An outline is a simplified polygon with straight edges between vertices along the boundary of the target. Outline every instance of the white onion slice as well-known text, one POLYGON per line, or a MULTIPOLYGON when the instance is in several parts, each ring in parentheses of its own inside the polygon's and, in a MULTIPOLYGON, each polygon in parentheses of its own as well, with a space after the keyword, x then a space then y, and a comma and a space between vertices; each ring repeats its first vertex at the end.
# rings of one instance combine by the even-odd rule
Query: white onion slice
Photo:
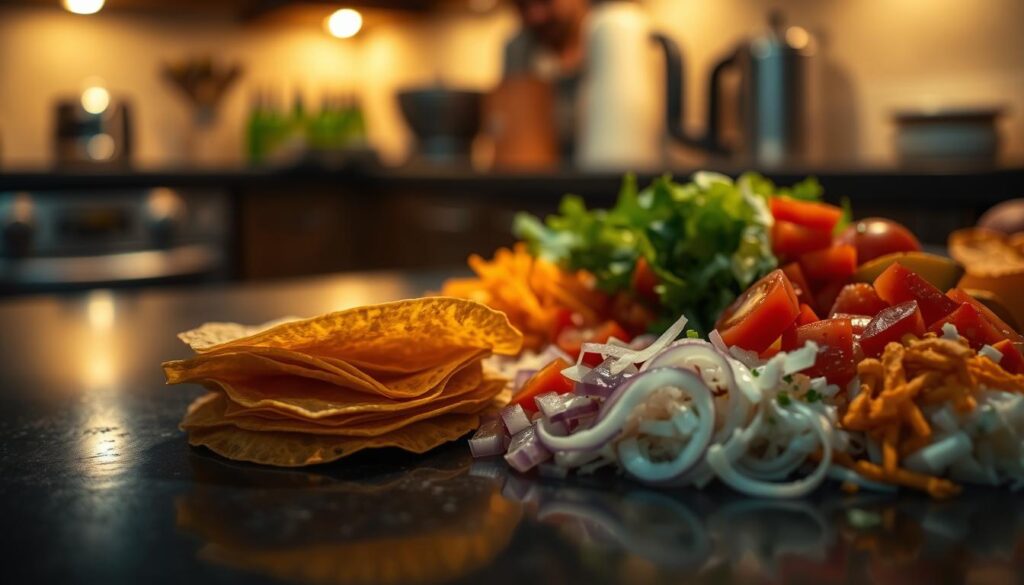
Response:
POLYGON ((967 434, 961 431, 937 441, 912 453, 903 460, 904 466, 910 470, 933 475, 941 474, 948 467, 962 458, 971 454, 973 449, 973 442, 967 434))
POLYGON ((708 336, 709 342, 722 352, 727 353, 729 352, 729 348, 726 344, 721 336, 720 332, 714 328, 708 336))
POLYGON ((720 445, 712 445, 708 450, 707 461, 719 478, 733 489, 754 497, 791 498, 802 497, 817 488, 825 478, 832 459, 831 427, 826 419, 801 403, 796 402, 791 406, 805 417, 820 439, 822 455, 814 471, 808 476, 791 482, 779 483, 761 481, 743 474, 733 464, 726 455, 724 447, 720 445))
POLYGON ((665 481, 683 474, 699 461, 706 449, 713 431, 714 407, 712 396, 706 385, 692 378, 687 383, 671 386, 680 390, 692 400, 691 404, 698 416, 698 424, 685 446, 671 461, 657 462, 651 460, 640 451, 635 437, 621 441, 618 445, 618 454, 620 463, 630 475, 643 481, 665 481))
POLYGON ((543 444, 548 448, 555 451, 596 450, 616 437, 621 431, 629 414, 655 390, 666 387, 687 388, 698 385, 708 390, 701 380, 693 372, 671 368, 658 368, 633 377, 619 387, 605 404, 596 423, 588 429, 578 431, 568 436, 557 436, 543 419, 538 421, 537 434, 543 444))
POLYGON ((650 345, 639 351, 633 351, 629 354, 624 355, 619 357, 618 361, 612 364, 610 370, 612 374, 617 374, 622 372, 631 364, 637 364, 644 363, 665 348, 672 342, 676 340, 683 331, 688 320, 685 315, 681 317, 650 345))

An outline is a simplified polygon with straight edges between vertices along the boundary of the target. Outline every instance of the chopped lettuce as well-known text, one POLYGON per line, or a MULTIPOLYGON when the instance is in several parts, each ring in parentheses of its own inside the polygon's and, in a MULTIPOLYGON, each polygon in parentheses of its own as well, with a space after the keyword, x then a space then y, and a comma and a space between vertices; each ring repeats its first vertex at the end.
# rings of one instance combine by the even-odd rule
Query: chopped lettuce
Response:
POLYGON ((583 269, 595 274, 599 288, 611 293, 628 292, 638 258, 644 257, 660 281, 655 290, 660 300, 659 319, 651 329, 661 330, 683 313, 690 317, 692 326, 707 334, 720 314, 750 284, 777 266, 768 238, 773 221, 767 205, 768 196, 784 194, 803 199, 819 199, 823 190, 817 180, 811 177, 789 188, 777 188, 770 180, 751 172, 734 181, 718 173, 699 172, 687 183, 676 183, 668 175, 657 179, 648 187, 639 191, 635 175, 626 175, 616 204, 610 209, 587 209, 580 196, 565 196, 558 212, 542 221, 525 213, 516 217, 515 234, 526 241, 532 253, 574 270, 583 269))

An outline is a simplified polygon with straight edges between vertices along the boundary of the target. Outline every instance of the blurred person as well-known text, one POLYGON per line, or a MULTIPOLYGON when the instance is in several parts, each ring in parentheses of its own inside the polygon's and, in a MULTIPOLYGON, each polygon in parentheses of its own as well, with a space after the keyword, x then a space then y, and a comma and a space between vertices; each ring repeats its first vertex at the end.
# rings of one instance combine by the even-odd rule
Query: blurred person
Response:
POLYGON ((590 0, 514 0, 514 5, 520 18, 521 28, 506 44, 504 52, 503 79, 532 78, 543 80, 553 86, 554 100, 554 110, 553 114, 559 153, 563 159, 571 159, 574 134, 574 114, 576 107, 576 95, 579 84, 585 53, 583 42, 583 23, 590 6, 590 0))

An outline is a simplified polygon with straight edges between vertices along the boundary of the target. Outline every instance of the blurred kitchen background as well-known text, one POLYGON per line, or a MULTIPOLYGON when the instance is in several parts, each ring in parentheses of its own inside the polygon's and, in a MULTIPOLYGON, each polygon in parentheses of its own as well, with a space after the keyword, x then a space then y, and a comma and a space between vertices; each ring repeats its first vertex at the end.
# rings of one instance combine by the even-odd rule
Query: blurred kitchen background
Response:
POLYGON ((1024 4, 1018 0, 611 0, 362 0, 349 2, 242 0, 0 0, 0 294, 189 281, 255 280, 338 271, 459 266, 469 252, 488 253, 512 240, 509 227, 514 211, 552 212, 564 192, 580 193, 596 206, 613 202, 623 171, 684 177, 701 167, 733 174, 753 168, 782 183, 815 174, 832 202, 848 196, 857 216, 886 215, 908 224, 927 243, 941 246, 949 230, 973 224, 989 207, 1024 194, 1024 4))

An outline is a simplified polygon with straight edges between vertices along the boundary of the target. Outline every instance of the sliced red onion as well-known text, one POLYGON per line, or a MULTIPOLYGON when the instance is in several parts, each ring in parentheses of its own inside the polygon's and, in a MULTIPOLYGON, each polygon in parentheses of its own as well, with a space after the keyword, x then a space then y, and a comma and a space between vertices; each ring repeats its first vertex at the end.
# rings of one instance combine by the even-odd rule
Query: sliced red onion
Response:
POLYGON ((563 402, 563 406, 562 410, 553 414, 550 418, 550 423, 563 423, 567 424, 579 421, 578 420, 598 415, 599 405, 595 400, 584 396, 571 396, 563 402))
POLYGON ((512 441, 505 456, 505 460, 516 470, 522 472, 528 471, 537 465, 551 458, 551 453, 538 439, 535 427, 529 426, 512 437, 512 441))
POLYGON ((509 434, 514 436, 532 425, 530 418, 520 404, 510 404, 501 410, 501 418, 509 434))
POLYGON ((698 384, 706 390, 706 386, 693 372, 672 368, 657 368, 637 375, 620 385, 600 410, 597 422, 588 429, 581 430, 567 436, 556 436, 545 421, 539 421, 537 427, 537 435, 545 446, 552 450, 576 451, 597 449, 613 439, 620 433, 628 415, 653 392, 663 387, 689 388, 698 384))
POLYGON ((487 457, 501 454, 505 451, 504 440, 504 428, 501 422, 495 419, 483 423, 469 440, 469 444, 473 457, 487 457))
POLYGON ((615 361, 615 357, 610 357, 584 375, 581 381, 575 385, 575 393, 585 396, 592 396, 606 398, 624 381, 638 372, 637 368, 631 364, 622 372, 618 374, 611 374, 611 366, 615 361))
POLYGON ((535 397, 534 400, 540 414, 549 420, 555 415, 565 410, 565 401, 568 395, 564 395, 553 392, 548 392, 535 397))
POLYGON ((536 374, 538 370, 534 369, 521 369, 516 372, 513 384, 513 391, 519 391, 525 384, 528 380, 536 374))

